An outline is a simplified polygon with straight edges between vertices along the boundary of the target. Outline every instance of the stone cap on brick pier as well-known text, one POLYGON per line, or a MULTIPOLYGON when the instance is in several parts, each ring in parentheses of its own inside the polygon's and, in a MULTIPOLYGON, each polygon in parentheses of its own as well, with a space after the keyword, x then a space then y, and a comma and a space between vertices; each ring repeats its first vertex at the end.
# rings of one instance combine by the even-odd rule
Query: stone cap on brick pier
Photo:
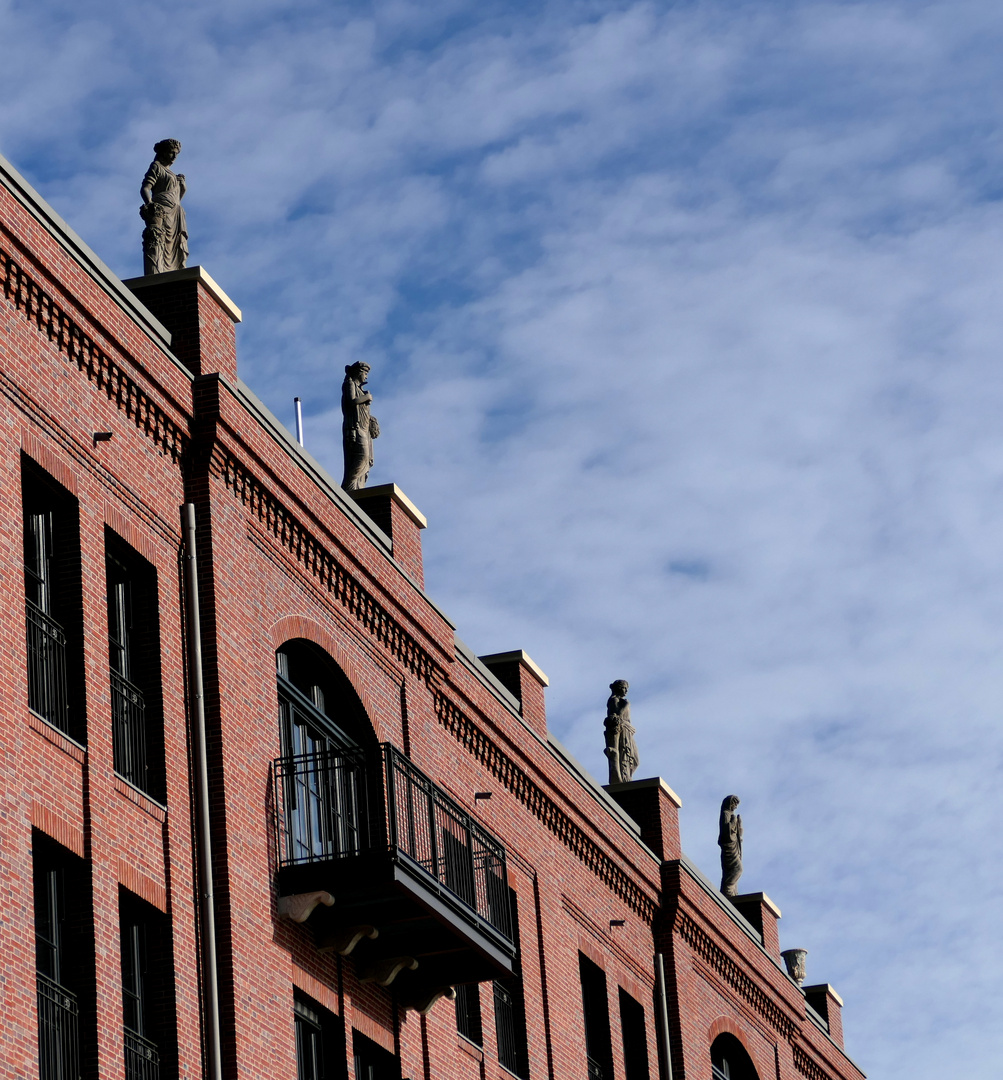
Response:
POLYGON ((396 484, 390 483, 347 492, 373 521, 391 539, 393 559, 424 589, 422 544, 420 534, 427 526, 427 519, 396 484))
POLYGON ((521 714, 523 718, 535 732, 543 738, 547 736, 546 711, 544 689, 549 686, 549 678, 523 649, 477 657, 519 701, 521 714))
POLYGON ((159 274, 147 275, 122 281, 129 288, 171 333, 172 351, 195 375, 217 373, 234 382, 237 376, 235 325, 243 319, 240 310, 202 266, 194 266, 159 274))
POLYGON ((605 785, 604 789, 640 826, 642 839, 661 860, 678 859, 681 854, 678 811, 682 804, 680 796, 660 777, 653 777, 617 784, 605 785))

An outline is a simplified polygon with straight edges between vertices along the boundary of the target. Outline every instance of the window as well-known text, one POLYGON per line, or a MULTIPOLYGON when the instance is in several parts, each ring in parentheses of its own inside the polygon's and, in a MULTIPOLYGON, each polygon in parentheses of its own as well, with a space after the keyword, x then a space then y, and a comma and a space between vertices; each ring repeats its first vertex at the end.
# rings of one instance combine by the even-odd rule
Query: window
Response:
POLYGON ((716 1080, 758 1080, 758 1075, 751 1059, 739 1040, 731 1034, 723 1034, 713 1041, 711 1051, 712 1077, 716 1080))
POLYGON ((25 459, 22 471, 23 533, 25 588, 28 701, 30 709, 69 736, 83 742, 81 600, 78 510, 75 498, 25 459))
POLYGON ((162 1071, 172 1075, 176 1071, 176 1011, 173 974, 173 946, 169 920, 159 911, 124 889, 120 889, 119 901, 125 1074, 126 1080, 158 1080, 162 1071))
POLYGON ((400 1063, 395 1056, 376 1043, 357 1031, 353 1031, 353 1045, 355 1080, 400 1080, 400 1063))
POLYGON ((588 1080, 613 1080, 612 1053, 606 975, 601 969, 580 952, 579 959, 582 992, 588 1075, 588 1080))
POLYGON ((297 1080, 345 1080, 347 1069, 343 1023, 339 1018, 308 997, 297 992, 294 1002, 294 1016, 297 1065, 297 1080))
POLYGON ((276 654, 280 721, 283 755, 290 766, 285 770, 284 789, 285 816, 283 844, 286 862, 305 862, 355 853, 364 846, 360 800, 364 797, 363 758, 353 732, 364 732, 361 708, 348 681, 320 649, 306 641, 288 641, 276 654))
MULTIPOLYGON (((522 977, 518 974, 511 978, 494 982, 494 1001, 495 1023, 499 1062, 506 1068, 520 1077, 528 1077, 528 1045, 522 977)), ((506 898, 513 928, 513 937, 518 945, 519 940, 517 898, 514 890, 503 885, 507 893, 506 898)))
POLYGON ((478 984, 466 984, 455 986, 456 993, 455 1004, 458 1032, 472 1042, 479 1046, 483 1045, 483 1040, 480 995, 480 989, 478 984))
POLYGON ((619 1005, 624 1057, 625 1080, 649 1080, 649 1067, 644 1007, 623 989, 619 988, 619 1005))
POLYGON ((154 568, 110 534, 107 541, 106 574, 114 766, 118 774, 154 798, 164 800, 163 735, 159 704, 159 637, 156 574, 154 568))
POLYGON ((33 892, 34 900, 37 984, 39 1080, 78 1080, 81 1056, 79 991, 86 984, 85 967, 72 948, 73 943, 81 940, 81 922, 90 919, 89 889, 73 856, 36 832, 33 837, 33 892), (76 918, 72 917, 67 904, 73 900, 76 918))

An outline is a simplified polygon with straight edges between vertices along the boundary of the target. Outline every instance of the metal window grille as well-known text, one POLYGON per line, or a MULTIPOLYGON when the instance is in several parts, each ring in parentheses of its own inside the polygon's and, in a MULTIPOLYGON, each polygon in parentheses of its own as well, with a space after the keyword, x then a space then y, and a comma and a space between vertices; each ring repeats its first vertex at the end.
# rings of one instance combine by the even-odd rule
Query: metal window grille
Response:
POLYGON ((114 670, 110 670, 112 710, 112 720, 114 767, 117 773, 142 790, 148 790, 145 707, 142 691, 114 670))
POLYGON ((156 1044, 126 1027, 124 1033, 125 1080, 159 1080, 159 1054, 156 1044))
POLYGON ((591 1057, 587 1057, 588 1080, 604 1080, 604 1071, 602 1065, 591 1057))
POLYGON ((29 707, 59 729, 69 733, 69 709, 67 688, 66 637, 63 627, 28 600, 26 604, 26 630, 29 707))
POLYGON ((462 984, 455 987, 455 1004, 458 1032, 465 1037, 480 1047, 483 1043, 482 1022, 480 1002, 479 986, 475 984, 462 984))
POLYGON ((79 1030, 79 1014, 76 996, 40 972, 37 976, 39 1074, 40 1080, 80 1080, 79 1030))
POLYGON ((504 1067, 521 1076, 526 1074, 524 1062, 525 1052, 524 1040, 520 1038, 520 1006, 515 989, 497 980, 494 984, 494 1001, 498 1059, 504 1067))

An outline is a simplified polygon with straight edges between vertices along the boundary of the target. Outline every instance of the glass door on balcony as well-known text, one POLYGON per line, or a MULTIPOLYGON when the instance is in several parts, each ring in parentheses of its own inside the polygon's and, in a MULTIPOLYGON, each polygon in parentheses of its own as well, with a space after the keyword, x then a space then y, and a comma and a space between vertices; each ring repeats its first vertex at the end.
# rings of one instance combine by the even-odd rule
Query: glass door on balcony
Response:
POLYGON ((66 635, 63 627, 53 616, 55 594, 53 584, 53 514, 50 510, 25 512, 24 521, 24 551, 29 707, 65 732, 68 728, 68 705, 66 659, 66 635))
POLYGON ((360 752, 326 715, 324 694, 319 686, 311 687, 309 696, 285 678, 279 652, 279 707, 286 763, 282 777, 285 814, 284 861, 293 863, 332 859, 356 853, 360 850, 360 789, 364 771, 360 752))

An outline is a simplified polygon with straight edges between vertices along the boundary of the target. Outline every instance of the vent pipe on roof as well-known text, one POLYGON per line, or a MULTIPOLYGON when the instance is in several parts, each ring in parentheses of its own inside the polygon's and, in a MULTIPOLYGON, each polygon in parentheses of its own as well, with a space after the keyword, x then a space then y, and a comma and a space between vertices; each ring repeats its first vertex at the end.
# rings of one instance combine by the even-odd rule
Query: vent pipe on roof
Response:
POLYGON ((304 444, 303 435, 303 428, 302 405, 301 400, 298 396, 294 398, 296 425, 296 437, 298 443, 302 448, 304 444))

